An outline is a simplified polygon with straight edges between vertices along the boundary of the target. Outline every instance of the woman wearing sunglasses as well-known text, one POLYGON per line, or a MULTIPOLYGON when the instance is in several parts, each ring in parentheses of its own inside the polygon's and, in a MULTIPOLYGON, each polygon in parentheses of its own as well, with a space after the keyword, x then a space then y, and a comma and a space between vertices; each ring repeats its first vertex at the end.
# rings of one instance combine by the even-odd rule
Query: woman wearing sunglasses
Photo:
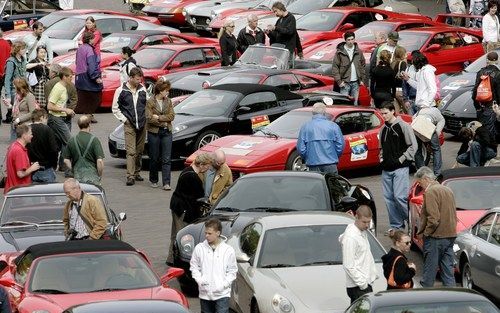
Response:
POLYGON ((411 244, 411 239, 403 230, 389 230, 389 236, 393 243, 393 244, 390 250, 386 255, 382 256, 384 275, 387 280, 387 289, 409 289, 413 287, 413 282, 412 278, 416 275, 416 267, 414 263, 408 261, 405 255, 405 253, 409 252, 411 244))

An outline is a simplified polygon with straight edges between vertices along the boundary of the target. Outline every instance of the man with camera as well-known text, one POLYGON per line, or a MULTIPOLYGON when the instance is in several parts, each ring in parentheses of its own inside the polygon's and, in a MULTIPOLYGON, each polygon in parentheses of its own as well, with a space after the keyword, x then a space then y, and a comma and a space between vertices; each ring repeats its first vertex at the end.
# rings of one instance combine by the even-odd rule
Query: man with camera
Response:
POLYGON ((76 179, 70 178, 64 182, 63 189, 69 200, 66 204, 63 211, 63 219, 65 235, 68 240, 84 240, 89 239, 96 240, 101 238, 105 232, 108 222, 103 204, 94 196, 84 193, 81 189, 79 182, 76 179))

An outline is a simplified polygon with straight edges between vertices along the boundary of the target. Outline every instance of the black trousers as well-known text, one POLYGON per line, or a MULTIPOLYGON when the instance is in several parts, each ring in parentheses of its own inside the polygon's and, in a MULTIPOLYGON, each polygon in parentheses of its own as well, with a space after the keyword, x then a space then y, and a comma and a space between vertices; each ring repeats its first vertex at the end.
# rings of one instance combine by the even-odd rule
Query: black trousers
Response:
POLYGON ((351 300, 351 304, 356 300, 362 296, 363 295, 372 292, 373 290, 371 285, 368 285, 368 286, 366 289, 362 290, 357 286, 358 287, 347 288, 347 293, 351 300))

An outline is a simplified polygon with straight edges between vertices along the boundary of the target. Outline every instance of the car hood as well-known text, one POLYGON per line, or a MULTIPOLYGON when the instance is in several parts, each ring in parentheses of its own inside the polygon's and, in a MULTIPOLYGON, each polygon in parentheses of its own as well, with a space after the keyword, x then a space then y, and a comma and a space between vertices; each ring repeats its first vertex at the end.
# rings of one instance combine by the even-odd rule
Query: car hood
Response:
MULTIPOLYGON (((54 58, 54 62, 62 66, 67 67, 75 71, 76 67, 76 52, 71 52, 54 58)), ((101 52, 101 60, 100 65, 101 69, 115 64, 120 60, 120 55, 116 53, 101 52)))
POLYGON ((472 225, 483 216, 486 211, 486 209, 484 210, 457 210, 457 230, 456 228, 457 233, 459 233, 468 228, 472 225))
POLYGON ((160 11, 164 11, 159 9, 168 9, 178 7, 178 6, 190 2, 183 0, 167 0, 169 1, 161 0, 155 0, 157 1, 152 1, 147 5, 143 8, 143 11, 155 12, 160 11))
POLYGON ((194 15, 209 16, 213 10, 217 15, 225 10, 237 8, 250 8, 254 6, 253 4, 258 2, 254 0, 250 1, 246 0, 231 0, 233 1, 219 2, 215 2, 203 7, 199 7, 189 12, 189 14, 194 15))
POLYGON ((46 229, 30 230, 19 228, 15 228, 5 231, 0 232, 0 251, 3 253, 8 252, 23 251, 35 244, 50 242, 62 241, 66 240, 63 233, 63 226, 52 227, 46 229))
POLYGON ((442 98, 446 96, 450 93, 453 93, 460 89, 462 93, 464 88, 470 89, 474 86, 477 73, 471 73, 463 71, 462 72, 456 73, 447 74, 440 84, 441 86, 440 96, 442 98))

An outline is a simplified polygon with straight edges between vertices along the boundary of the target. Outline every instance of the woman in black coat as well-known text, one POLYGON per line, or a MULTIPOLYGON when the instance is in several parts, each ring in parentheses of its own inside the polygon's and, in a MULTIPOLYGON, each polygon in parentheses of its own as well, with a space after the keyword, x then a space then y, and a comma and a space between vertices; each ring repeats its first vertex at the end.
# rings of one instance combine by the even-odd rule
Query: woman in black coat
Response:
POLYGON ((219 33, 219 42, 221 50, 222 57, 222 61, 221 66, 227 66, 232 65, 236 62, 237 58, 237 42, 236 38, 233 34, 235 26, 234 21, 226 21, 221 29, 219 33))
POLYGON ((380 54, 379 58, 379 62, 377 66, 373 69, 371 78, 374 82, 374 92, 372 96, 376 108, 381 108, 383 101, 393 101, 394 97, 395 89, 395 72, 390 64, 391 56, 390 52, 383 50, 380 54))
POLYGON ((403 230, 389 230, 389 236, 393 243, 393 244, 390 250, 386 255, 382 256, 384 275, 387 280, 387 289, 408 289, 413 288, 413 278, 416 273, 416 268, 414 263, 408 261, 405 254, 409 252, 411 244, 411 239, 403 230))

